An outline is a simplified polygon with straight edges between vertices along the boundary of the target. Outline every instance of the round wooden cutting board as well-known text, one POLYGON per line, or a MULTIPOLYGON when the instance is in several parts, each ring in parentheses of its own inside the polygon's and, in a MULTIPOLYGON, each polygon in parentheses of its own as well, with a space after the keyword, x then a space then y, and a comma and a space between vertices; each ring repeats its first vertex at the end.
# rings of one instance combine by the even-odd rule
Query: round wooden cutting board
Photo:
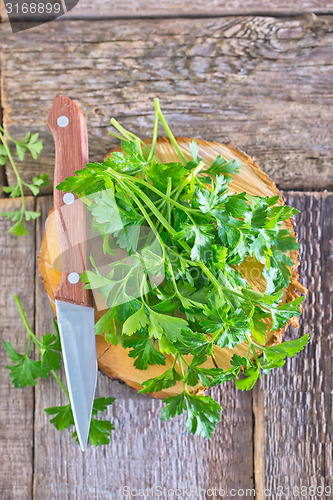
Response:
MULTIPOLYGON (((250 195, 270 196, 279 195, 281 205, 283 201, 280 193, 272 181, 262 171, 254 161, 234 146, 205 141, 198 139, 196 141, 199 147, 199 156, 209 168, 219 154, 227 160, 236 159, 241 162, 241 169, 228 186, 236 192, 245 192, 250 195)), ((133 359, 128 356, 129 351, 121 347, 108 344, 102 336, 96 336, 97 355, 99 368, 111 378, 121 379, 129 385, 137 390, 141 388, 140 384, 145 380, 159 375, 172 365, 173 359, 172 355, 167 356, 166 365, 151 366, 145 371, 136 369, 133 365, 133 359)), ((55 313, 54 293, 60 280, 60 272, 53 267, 52 263, 60 253, 54 216, 52 209, 45 224, 45 230, 40 251, 39 264, 40 270, 48 297, 55 313)), ((262 292, 265 290, 266 284, 261 274, 260 265, 253 259, 247 259, 239 268, 251 286, 262 292)), ((245 343, 232 350, 215 346, 214 351, 216 364, 222 368, 228 368, 232 354, 246 355, 247 344, 245 343)), ((297 296, 296 292, 306 292, 304 288, 297 280, 296 268, 298 263, 298 252, 291 252, 290 255, 294 263, 290 285, 283 295, 283 303, 291 301, 297 296)), ((163 163, 179 161, 178 155, 168 139, 160 138, 157 143, 156 150, 156 156, 163 163)), ((267 345, 280 342, 282 330, 270 332, 270 320, 267 320, 267 345)), ((182 392, 182 385, 178 382, 175 387, 151 395, 155 397, 164 397, 182 392)), ((189 149, 190 138, 177 138, 178 143, 186 158, 190 159, 192 156, 189 149)), ((292 220, 288 220, 282 225, 294 234, 292 220)), ((96 321, 107 311, 95 309, 95 315, 96 321)), ((192 391, 199 392, 204 389, 200 386, 196 386, 192 391)), ((205 366, 210 367, 214 366, 211 360, 208 360, 205 366)), ((293 319, 292 323, 297 327, 297 320, 293 319)), ((151 141, 144 141, 149 145, 151 141)), ((120 151, 119 147, 113 151, 120 151)), ((110 156, 111 152, 106 156, 110 156)))

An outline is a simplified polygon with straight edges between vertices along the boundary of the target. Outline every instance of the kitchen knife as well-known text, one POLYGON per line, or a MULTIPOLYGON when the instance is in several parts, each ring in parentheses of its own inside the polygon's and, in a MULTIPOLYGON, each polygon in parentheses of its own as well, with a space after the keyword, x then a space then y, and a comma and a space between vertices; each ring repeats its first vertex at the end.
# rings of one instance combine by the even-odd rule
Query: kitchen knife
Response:
POLYGON ((71 99, 57 94, 50 112, 47 123, 55 142, 54 204, 57 232, 61 257, 61 278, 54 295, 68 389, 78 438, 82 451, 86 450, 97 377, 96 343, 94 329, 94 309, 91 291, 85 289, 80 277, 86 268, 87 262, 87 241, 88 237, 87 216, 87 211, 84 203, 71 193, 64 193, 56 189, 57 185, 67 177, 73 175, 75 171, 83 168, 88 162, 88 152, 87 131, 84 117, 78 106, 71 99))

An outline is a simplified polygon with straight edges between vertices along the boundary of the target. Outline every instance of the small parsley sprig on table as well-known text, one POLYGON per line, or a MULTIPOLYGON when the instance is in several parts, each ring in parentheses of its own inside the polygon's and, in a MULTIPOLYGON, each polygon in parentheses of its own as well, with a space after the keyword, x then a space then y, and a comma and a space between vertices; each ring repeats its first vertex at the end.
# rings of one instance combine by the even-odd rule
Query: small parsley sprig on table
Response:
POLYGON ((26 152, 30 153, 33 159, 37 159, 38 155, 43 150, 43 143, 39 138, 39 133, 32 134, 29 132, 19 141, 13 139, 0 125, 0 166, 5 166, 8 159, 13 169, 17 180, 15 185, 3 187, 3 191, 13 198, 21 197, 21 209, 17 211, 5 211, 1 212, 2 216, 10 219, 14 224, 8 231, 17 236, 27 235, 28 231, 25 225, 25 222, 36 219, 40 216, 40 212, 29 210, 26 209, 24 193, 24 187, 28 188, 34 196, 38 195, 41 187, 48 185, 48 174, 42 174, 38 177, 34 176, 31 184, 24 181, 21 177, 8 144, 8 140, 15 145, 16 155, 21 162, 24 160, 26 152))
MULTIPOLYGON (((54 319, 55 334, 49 333, 45 334, 41 340, 35 335, 28 322, 18 296, 14 296, 19 312, 27 332, 27 337, 26 348, 24 354, 18 353, 10 342, 4 342, 4 346, 12 362, 11 365, 6 366, 10 373, 10 377, 12 382, 15 387, 20 388, 28 386, 35 386, 38 380, 42 378, 48 378, 51 374, 55 379, 67 397, 68 401, 66 405, 47 408, 44 411, 53 418, 49 420, 59 431, 74 426, 74 421, 68 392, 57 372, 61 367, 62 358, 61 353, 61 347, 58 326, 54 319), (32 340, 40 354, 41 360, 36 360, 30 357, 31 341, 32 340)), ((111 397, 107 398, 95 398, 93 406, 91 423, 89 433, 89 440, 91 444, 96 446, 100 445, 109 444, 110 440, 111 432, 114 428, 110 421, 95 418, 98 412, 104 412, 111 403, 116 399, 111 397)), ((75 429, 72 436, 78 441, 75 429)))
POLYGON ((118 249, 126 251, 130 259, 111 263, 107 273, 102 273, 92 257, 93 270, 86 271, 81 277, 88 289, 98 290, 104 297, 109 311, 96 323, 96 333, 115 345, 120 343, 134 360, 134 367, 144 371, 151 365, 166 365, 166 354, 173 359, 172 365, 159 375, 142 383, 142 394, 165 390, 178 384, 182 387, 180 394, 165 399, 162 420, 187 412, 186 428, 191 432, 209 438, 220 418, 221 407, 210 396, 196 392, 196 386, 212 387, 233 379, 240 390, 250 390, 261 375, 283 365, 286 359, 301 351, 309 341, 309 335, 275 346, 265 346, 267 330, 279 330, 299 314, 303 296, 288 303, 281 303, 283 294, 290 281, 293 262, 288 253, 298 249, 299 245, 289 230, 281 228, 282 223, 299 211, 279 203, 279 196, 261 197, 231 191, 228 185, 241 166, 237 160, 228 161, 218 156, 211 165, 206 165, 199 157, 199 151, 195 140, 189 146, 193 158, 186 159, 170 129, 161 110, 159 102, 156 98, 153 137, 150 149, 144 142, 113 119, 111 123, 118 131, 112 134, 121 140, 122 152, 115 152, 102 163, 91 163, 58 186, 59 190, 74 192, 84 199, 93 217, 93 225, 102 236, 104 252, 113 256, 118 249), (159 123, 163 125, 179 157, 179 162, 162 164, 155 155, 159 123), (250 286, 239 267, 249 259, 256 260, 266 282, 266 292, 259 292, 250 286), (215 362, 217 349, 232 349, 241 344, 246 346, 244 357, 234 353, 228 369, 220 369, 215 362), (148 277, 163 273, 164 279, 157 286, 148 277))

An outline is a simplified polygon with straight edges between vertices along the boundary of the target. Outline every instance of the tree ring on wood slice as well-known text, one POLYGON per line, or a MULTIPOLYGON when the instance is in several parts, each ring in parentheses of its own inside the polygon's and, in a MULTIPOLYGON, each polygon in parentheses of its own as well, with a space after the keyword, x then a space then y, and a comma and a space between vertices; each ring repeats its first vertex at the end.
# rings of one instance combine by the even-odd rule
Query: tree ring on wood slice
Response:
MULTIPOLYGON (((230 144, 223 144, 196 139, 199 149, 199 156, 208 168, 219 154, 227 160, 236 159, 242 164, 239 173, 234 176, 228 187, 236 192, 246 191, 249 195, 266 196, 274 196, 279 195, 281 205, 283 200, 280 192, 269 178, 258 166, 254 160, 230 144)), ((147 370, 137 370, 133 364, 134 360, 128 356, 129 350, 124 348, 119 345, 115 346, 106 342, 103 336, 96 336, 97 357, 99 369, 111 378, 120 379, 134 389, 139 390, 143 381, 158 376, 172 365, 173 360, 172 355, 166 356, 166 365, 149 366, 147 370)), ((52 208, 47 219, 40 252, 39 265, 45 288, 55 314, 54 294, 60 279, 60 272, 53 268, 52 264, 54 260, 52 253, 56 256, 60 254, 53 209, 52 208)), ((260 264, 254 260, 246 259, 239 268, 244 274, 250 285, 263 293, 266 284, 260 270, 260 264)), ((291 273, 291 281, 282 298, 283 303, 289 302, 297 297, 297 292, 306 293, 306 289, 297 280, 298 251, 288 252, 294 263, 291 273)), ((225 369, 230 366, 230 360, 233 354, 246 355, 247 346, 245 342, 232 350, 225 348, 214 347, 215 362, 218 367, 225 369)), ((179 161, 179 158, 169 139, 159 137, 156 148, 156 157, 163 163, 179 161)), ((281 330, 270 332, 271 320, 267 318, 267 335, 266 346, 281 342, 281 336, 286 326, 281 330)), ((162 398, 182 392, 182 382, 177 382, 176 386, 150 395, 154 397, 162 398)), ((177 141, 186 158, 192 158, 189 147, 192 138, 180 137, 177 141)), ((290 219, 283 223, 281 227, 289 229, 294 236, 293 223, 290 219)), ((107 310, 95 310, 96 322, 107 310)), ((199 385, 192 388, 194 393, 201 393, 204 388, 199 385)), ((213 361, 209 358, 204 366, 209 367, 214 367, 213 361)), ((106 158, 114 151, 120 151, 122 148, 115 148, 104 157, 106 158)), ((297 327, 297 319, 293 318, 290 322, 297 327)), ((146 144, 150 145, 152 140, 145 140, 146 144)))

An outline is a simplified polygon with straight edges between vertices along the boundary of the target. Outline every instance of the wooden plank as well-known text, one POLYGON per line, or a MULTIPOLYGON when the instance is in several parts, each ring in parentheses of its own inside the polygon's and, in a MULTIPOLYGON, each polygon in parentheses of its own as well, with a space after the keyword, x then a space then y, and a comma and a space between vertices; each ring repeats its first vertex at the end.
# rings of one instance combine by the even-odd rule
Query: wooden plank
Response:
MULTIPOLYGON (((233 15, 264 14, 284 14, 312 12, 321 13, 332 12, 332 3, 328 0, 296 0, 292 3, 287 0, 248 0, 246 3, 239 0, 232 0, 227 2, 224 0, 211 0, 208 2, 201 0, 194 2, 182 0, 171 0, 166 4, 158 2, 154 0, 128 0, 125 5, 121 0, 115 0, 112 2, 106 2, 103 0, 97 0, 92 4, 87 0, 80 0, 77 6, 66 14, 66 19, 82 19, 86 18, 90 19, 152 17, 207 17, 233 15)), ((8 20, 3 6, 3 19, 8 20)))
POLYGON ((264 410, 264 403, 263 392, 261 388, 260 383, 256 383, 252 391, 253 403, 253 435, 254 467, 254 484, 256 492, 256 500, 264 500, 265 498, 264 492, 265 488, 265 433, 264 410))
MULTIPOLYGON (((332 229, 333 193, 286 193, 286 202, 299 209, 301 213, 296 216, 296 228, 302 247, 300 257, 300 271, 301 281, 309 290, 301 320, 301 325, 298 331, 290 329, 285 339, 295 338, 309 332, 311 337, 311 344, 294 358, 288 360, 283 368, 274 371, 268 376, 263 377, 262 384, 264 403, 265 441, 264 439, 266 488, 272 492, 272 498, 277 498, 279 486, 283 488, 284 494, 278 498, 295 498, 301 496, 294 487, 330 487, 333 492, 332 447, 332 394, 333 390, 332 361, 333 342, 332 327, 332 311, 333 233, 332 229)), ((321 494, 304 489, 304 498, 320 498, 321 494)), ((325 496, 331 497, 332 493, 325 496)))
POLYGON ((218 498, 229 497, 231 489, 254 489, 253 470, 253 428, 252 405, 252 397, 251 393, 238 391, 233 382, 229 382, 212 390, 212 397, 218 401, 222 409, 222 421, 217 427, 209 443, 209 454, 206 465, 206 482, 209 487, 217 487, 225 491, 225 495, 221 494, 218 498))
MULTIPOLYGON (((112 381, 99 372, 97 392, 99 396, 113 396, 117 398, 109 414, 116 428, 110 445, 94 449, 90 446, 83 456, 78 446, 73 442, 69 432, 58 432, 49 423, 43 409, 48 406, 65 403, 56 384, 49 380, 42 381, 36 386, 34 478, 34 497, 38 500, 48 498, 57 499, 86 497, 102 499, 123 498, 123 489, 126 485, 135 490, 155 487, 170 488, 207 488, 215 486, 232 488, 241 480, 244 485, 252 484, 252 434, 251 395, 237 393, 230 385, 216 390, 215 395, 224 408, 222 421, 211 442, 185 433, 184 418, 175 419, 169 422, 161 422, 160 417, 162 402, 139 394, 116 380, 112 381), (230 432, 237 426, 237 433, 230 432)), ((51 329, 52 312, 40 278, 36 279, 36 330, 39 336, 51 329)), ((45 219, 51 204, 51 197, 40 197, 37 206, 42 215, 37 224, 37 247, 40 243, 45 219)), ((204 498, 203 493, 199 491, 193 498, 204 498)))
MULTIPOLYGON (((1 26, 6 33, 3 44, 4 58, 3 67, 5 84, 3 99, 5 124, 14 135, 20 136, 28 129, 39 131, 45 142, 45 150, 38 163, 29 161, 20 167, 24 178, 28 179, 37 172, 47 171, 52 177, 54 161, 52 140, 45 123, 55 95, 60 92, 74 99, 85 113, 88 125, 91 160, 101 160, 104 153, 115 143, 108 134, 109 117, 113 116, 144 138, 152 135, 152 98, 158 95, 167 118, 176 134, 224 142, 228 140, 258 159, 260 165, 282 189, 320 189, 333 187, 331 126, 333 114, 331 92, 332 70, 332 16, 310 16, 290 18, 234 17, 215 19, 138 20, 100 20, 98 26, 88 21, 66 21, 45 25, 13 36, 1 26)), ((8 171, 9 182, 14 182, 12 171, 8 171)), ((51 192, 51 184, 46 191, 51 192)))
MULTIPOLYGON (((0 442, 1 456, 0 479, 0 498, 6 500, 26 500, 31 498, 32 488, 33 433, 34 389, 29 387, 20 390, 15 388, 10 381, 8 371, 4 366, 11 363, 5 350, 1 344, 0 355, 0 398, 1 402, 0 413, 0 442)), ((34 326, 34 285, 35 263, 35 232, 34 223, 29 226, 29 235, 19 238, 7 233, 11 223, 7 219, 0 217, 0 273, 1 279, 0 296, 1 342, 10 341, 15 349, 24 353, 26 342, 26 331, 21 321, 13 297, 14 293, 19 296, 30 324, 34 326)), ((19 209, 20 200, 0 199, 0 212, 19 209)), ((26 198, 27 208, 33 211, 35 202, 33 198, 26 198)))

